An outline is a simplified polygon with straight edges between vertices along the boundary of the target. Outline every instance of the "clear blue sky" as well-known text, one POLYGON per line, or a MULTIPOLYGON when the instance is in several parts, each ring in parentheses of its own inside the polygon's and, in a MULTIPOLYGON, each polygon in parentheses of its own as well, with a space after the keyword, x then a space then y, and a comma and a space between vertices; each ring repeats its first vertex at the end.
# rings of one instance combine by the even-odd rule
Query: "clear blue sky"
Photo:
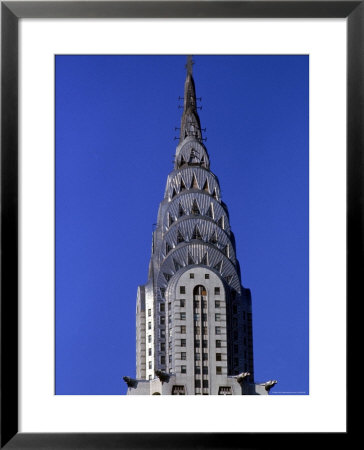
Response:
MULTIPOLYGON (((157 217, 158 206, 163 197, 167 175, 173 168, 172 163, 181 115, 178 98, 183 95, 185 75, 185 56, 62 56, 56 56, 56 394, 125 394, 126 386, 122 379, 124 375, 135 376, 135 307, 137 286, 146 283, 151 247, 152 229, 157 217)), ((202 98, 200 117, 211 162, 211 170, 219 177, 223 200, 228 206, 242 272, 242 284, 252 290, 255 382, 277 379, 278 383, 271 392, 309 392, 308 342, 309 282, 308 276, 309 110, 309 56, 195 56, 194 70, 197 96, 202 98)))

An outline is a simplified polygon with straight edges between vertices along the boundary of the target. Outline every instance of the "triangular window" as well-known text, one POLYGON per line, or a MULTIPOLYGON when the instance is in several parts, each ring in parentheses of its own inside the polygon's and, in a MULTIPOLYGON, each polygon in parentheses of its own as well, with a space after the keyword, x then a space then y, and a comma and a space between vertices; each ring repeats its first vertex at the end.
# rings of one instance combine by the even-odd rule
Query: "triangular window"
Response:
POLYGON ((171 194, 171 199, 175 197, 176 196, 176 192, 174 188, 173 187, 172 196, 171 194))
POLYGON ((188 265, 194 265, 195 263, 195 262, 192 257, 190 253, 188 251, 188 265))
POLYGON ((184 158, 182 155, 181 158, 180 164, 183 165, 186 163, 184 158))
POLYGON ((219 220, 217 221, 217 225, 223 229, 224 229, 224 216, 221 216, 219 220))
POLYGON ((233 276, 231 275, 229 275, 225 277, 226 280, 229 285, 232 280, 233 276))
POLYGON ((200 211, 196 200, 194 200, 192 206, 191 213, 194 215, 200 215, 200 211))
POLYGON ((196 225, 193 232, 192 237, 192 239, 202 240, 202 237, 199 230, 198 226, 196 225))
POLYGON ((208 181, 207 178, 203 186, 203 190, 209 193, 209 188, 208 181))
POLYGON ((170 278, 171 280, 172 275, 171 274, 163 273, 164 276, 167 282, 169 282, 170 278))
POLYGON ((211 218, 213 218, 213 209, 212 204, 211 204, 206 212, 206 214, 205 215, 211 218))
POLYGON ((222 260, 212 268, 214 268, 214 269, 221 273, 222 265, 223 261, 222 260))
POLYGON ((172 248, 169 244, 170 243, 166 242, 166 256, 172 248))
POLYGON ((177 236, 177 243, 179 243, 184 242, 184 238, 180 231, 178 229, 177 236))
POLYGON ((228 257, 229 257, 229 245, 227 245, 222 249, 224 250, 222 250, 224 254, 228 257))
POLYGON ((173 222, 173 216, 172 218, 171 214, 168 213, 168 226, 171 226, 173 222))
POLYGON ((174 267, 175 265, 175 270, 177 271, 181 268, 183 267, 179 262, 174 259, 173 258, 174 267))
POLYGON ((178 215, 180 217, 186 214, 185 213, 185 212, 181 204, 179 204, 179 208, 178 215))
MULTIPOLYGON (((190 154, 189 163, 192 164, 196 164, 194 163, 198 162, 198 154, 195 149, 192 148, 190 154)), ((192 133, 192 135, 197 136, 197 133, 194 132, 194 127, 193 123, 191 127, 192 133)))
POLYGON ((206 252, 201 261, 202 266, 203 265, 206 265, 207 267, 208 263, 208 256, 206 252))
POLYGON ((217 234, 216 230, 211 236, 209 240, 210 243, 215 244, 218 242, 217 234))
POLYGON ((218 200, 217 191, 216 193, 216 188, 215 188, 213 193, 213 197, 217 200, 218 200))
POLYGON ((180 192, 184 191, 185 189, 186 191, 186 186, 182 178, 181 179, 180 188, 180 192))
POLYGON ((195 174, 193 174, 191 186, 192 189, 199 189, 199 188, 195 174))

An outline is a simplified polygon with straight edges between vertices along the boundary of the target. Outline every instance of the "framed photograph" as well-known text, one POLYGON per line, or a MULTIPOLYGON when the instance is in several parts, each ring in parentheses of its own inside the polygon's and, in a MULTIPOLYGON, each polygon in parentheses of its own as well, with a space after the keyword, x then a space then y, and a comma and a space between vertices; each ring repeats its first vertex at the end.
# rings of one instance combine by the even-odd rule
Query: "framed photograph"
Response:
POLYGON ((238 448, 259 445, 266 439, 288 439, 287 432, 308 440, 311 433, 334 433, 346 439, 346 307, 349 296, 358 296, 362 261, 361 247, 362 133, 360 95, 363 89, 360 74, 363 7, 361 2, 169 2, 8 2, 2 2, 2 148, 1 445, 6 448, 143 448, 147 445, 212 448, 238 448), (334 364, 341 366, 340 380, 330 376, 334 364), (231 413, 218 420, 216 412, 225 407, 231 413), (171 395, 186 395, 177 408, 171 395), (240 410, 250 411, 241 424, 240 410))

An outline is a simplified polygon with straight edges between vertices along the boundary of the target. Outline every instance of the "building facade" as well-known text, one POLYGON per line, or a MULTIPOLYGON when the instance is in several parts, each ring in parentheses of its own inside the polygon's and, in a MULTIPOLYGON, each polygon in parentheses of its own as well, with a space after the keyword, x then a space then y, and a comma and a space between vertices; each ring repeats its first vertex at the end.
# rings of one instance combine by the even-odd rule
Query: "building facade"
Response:
POLYGON ((209 156, 205 145, 199 118, 195 85, 192 73, 192 58, 187 57, 187 72, 184 89, 184 101, 179 140, 175 155, 174 169, 168 176, 164 197, 159 207, 157 223, 152 239, 152 249, 147 284, 138 287, 136 315, 136 379, 125 377, 129 395, 176 395, 242 395, 267 394, 276 381, 258 384, 254 382, 252 311, 250 290, 242 287, 239 263, 236 256, 234 235, 230 227, 228 208, 222 200, 218 178, 210 169, 209 156))

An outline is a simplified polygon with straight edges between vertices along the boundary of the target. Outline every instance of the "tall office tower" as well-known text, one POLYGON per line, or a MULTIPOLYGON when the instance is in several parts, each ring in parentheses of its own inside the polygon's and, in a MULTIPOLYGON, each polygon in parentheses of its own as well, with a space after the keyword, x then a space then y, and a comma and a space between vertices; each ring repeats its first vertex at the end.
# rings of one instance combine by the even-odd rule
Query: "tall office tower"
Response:
POLYGON ((179 141, 175 154, 174 169, 168 176, 164 197, 159 207, 157 223, 152 240, 152 252, 149 268, 148 282, 138 288, 136 319, 136 379, 124 377, 128 385, 128 394, 217 395, 267 394, 276 381, 254 384, 253 345, 251 295, 249 289, 242 287, 239 263, 236 257, 234 236, 230 227, 228 210, 221 198, 219 183, 215 174, 211 172, 208 152, 205 146, 198 111, 195 85, 192 74, 192 58, 187 57, 187 72, 184 89, 184 102, 179 141))

